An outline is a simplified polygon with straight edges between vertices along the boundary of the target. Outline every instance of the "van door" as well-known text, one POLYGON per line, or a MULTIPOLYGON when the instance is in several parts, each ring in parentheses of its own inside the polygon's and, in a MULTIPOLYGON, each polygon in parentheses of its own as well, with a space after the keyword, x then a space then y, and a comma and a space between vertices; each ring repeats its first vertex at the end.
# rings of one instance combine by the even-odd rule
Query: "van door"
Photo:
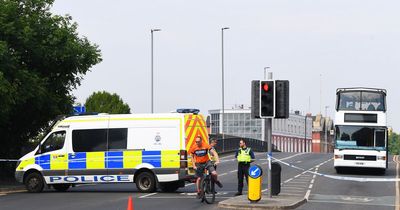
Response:
POLYGON ((45 140, 40 144, 35 160, 43 169, 42 173, 43 173, 45 179, 48 184, 57 183, 56 181, 62 179, 50 179, 50 177, 55 176, 65 176, 67 172, 68 166, 68 157, 66 147, 66 140, 65 142, 67 132, 65 129, 60 131, 55 131, 49 134, 45 140))

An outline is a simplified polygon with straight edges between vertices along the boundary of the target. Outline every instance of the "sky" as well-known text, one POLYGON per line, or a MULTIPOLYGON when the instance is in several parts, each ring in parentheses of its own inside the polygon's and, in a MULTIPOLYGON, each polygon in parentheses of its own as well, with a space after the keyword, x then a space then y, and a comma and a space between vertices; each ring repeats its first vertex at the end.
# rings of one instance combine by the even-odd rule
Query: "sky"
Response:
POLYGON ((387 89, 388 95, 388 125, 393 127, 395 131, 400 131, 400 108, 400 99, 398 89, 400 62, 400 2, 393 0, 382 1, 370 0, 337 0, 333 1, 297 0, 246 0, 206 0, 200 1, 178 0, 56 0, 51 10, 55 14, 62 15, 69 14, 78 25, 78 33, 100 46, 103 61, 95 66, 85 75, 81 85, 72 93, 82 105, 88 96, 96 91, 105 91, 118 94, 130 107, 132 113, 151 113, 151 28, 161 28, 161 32, 154 32, 154 109, 156 113, 170 112, 179 108, 199 108, 203 114, 208 114, 208 110, 222 108, 221 63, 221 27, 230 27, 224 33, 225 93, 225 109, 230 109, 236 105, 250 106, 251 98, 251 81, 263 79, 265 66, 273 73, 273 79, 290 80, 290 110, 325 114, 325 109, 330 117, 334 117, 336 89, 344 87, 374 87, 387 89))

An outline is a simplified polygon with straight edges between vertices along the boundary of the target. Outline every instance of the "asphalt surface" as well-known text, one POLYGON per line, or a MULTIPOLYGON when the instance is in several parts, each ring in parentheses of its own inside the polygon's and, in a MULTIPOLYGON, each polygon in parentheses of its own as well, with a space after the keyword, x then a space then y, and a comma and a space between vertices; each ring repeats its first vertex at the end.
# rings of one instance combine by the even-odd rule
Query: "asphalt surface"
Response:
MULTIPOLYGON (((50 188, 41 193, 35 194, 24 192, 0 193, 0 210, 17 209, 42 209, 47 210, 60 209, 72 209, 76 210, 83 209, 127 209, 128 196, 133 196, 134 209, 218 209, 217 202, 233 197, 237 190, 237 165, 232 154, 222 157, 222 162, 218 167, 219 178, 224 185, 222 189, 217 189, 216 204, 209 204, 201 203, 195 197, 195 184, 187 184, 185 188, 180 188, 176 193, 164 193, 159 191, 155 193, 139 193, 134 184, 114 184, 82 185, 72 188, 64 193, 56 192, 50 188)), ((394 209, 396 200, 396 182, 361 182, 337 180, 320 176, 284 165, 282 165, 282 175, 281 179, 282 185, 281 193, 287 195, 300 195, 308 198, 308 202, 297 209, 394 209)), ((324 174, 337 175, 333 168, 332 154, 292 153, 274 153, 273 157, 312 172, 316 171, 324 174)), ((364 173, 338 175, 340 176, 378 178, 396 178, 396 165, 391 156, 389 166, 386 175, 369 175, 368 171, 364 173)), ((257 162, 265 171, 267 164, 265 153, 256 153, 257 162)), ((264 171, 262 189, 267 190, 266 175, 264 171)))

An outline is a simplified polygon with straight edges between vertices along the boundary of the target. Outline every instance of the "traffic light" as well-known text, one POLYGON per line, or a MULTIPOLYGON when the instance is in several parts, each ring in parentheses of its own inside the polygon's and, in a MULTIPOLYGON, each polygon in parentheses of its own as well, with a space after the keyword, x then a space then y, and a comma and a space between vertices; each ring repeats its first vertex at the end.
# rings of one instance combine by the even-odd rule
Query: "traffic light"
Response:
POLYGON ((276 80, 275 83, 275 102, 276 100, 275 107, 275 118, 289 118, 289 81, 287 80, 276 80))
POLYGON ((254 80, 252 81, 251 98, 251 114, 252 118, 260 118, 260 81, 258 80, 254 80))
POLYGON ((275 115, 275 93, 274 81, 260 81, 260 117, 263 118, 273 118, 275 115))

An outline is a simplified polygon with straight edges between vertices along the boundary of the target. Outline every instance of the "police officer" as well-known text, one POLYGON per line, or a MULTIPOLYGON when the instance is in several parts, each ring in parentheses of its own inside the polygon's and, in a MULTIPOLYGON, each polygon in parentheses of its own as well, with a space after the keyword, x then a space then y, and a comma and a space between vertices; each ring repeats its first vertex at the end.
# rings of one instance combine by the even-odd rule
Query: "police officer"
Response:
POLYGON ((243 179, 245 176, 246 180, 246 183, 248 183, 248 172, 250 165, 250 164, 255 158, 254 154, 251 148, 247 147, 246 144, 245 140, 241 139, 240 142, 240 148, 236 151, 235 158, 237 158, 238 164, 238 191, 235 195, 235 196, 242 195, 243 185, 243 179))

